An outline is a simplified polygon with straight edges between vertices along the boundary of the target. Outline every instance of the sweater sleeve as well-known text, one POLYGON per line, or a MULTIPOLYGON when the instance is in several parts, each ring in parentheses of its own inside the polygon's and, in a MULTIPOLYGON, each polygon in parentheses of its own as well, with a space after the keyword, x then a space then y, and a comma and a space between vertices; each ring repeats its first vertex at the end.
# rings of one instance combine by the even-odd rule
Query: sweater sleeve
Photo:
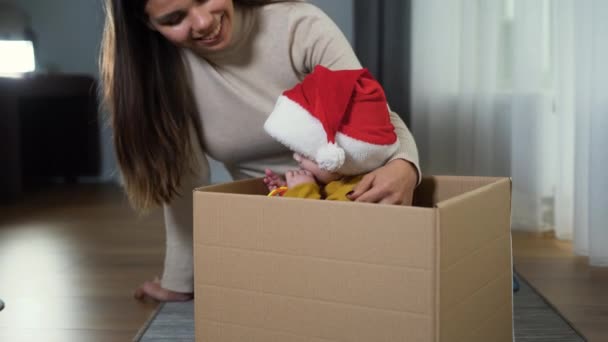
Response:
MULTIPOLYGON (((312 4, 300 4, 291 10, 289 28, 291 35, 290 45, 292 62, 297 71, 304 75, 310 73, 319 64, 333 70, 342 69, 357 69, 362 67, 348 41, 336 24, 323 12, 312 4)), ((418 175, 418 185, 422 175, 419 163, 417 147, 413 136, 399 115, 391 110, 390 117, 401 146, 389 160, 403 159, 412 163, 416 168, 418 175)))
POLYGON ((194 145, 196 158, 193 172, 186 174, 182 177, 179 193, 170 203, 164 204, 164 216, 166 235, 166 247, 164 267, 161 286, 172 291, 188 293, 193 292, 193 217, 192 213, 193 203, 193 189, 205 185, 209 185, 210 179, 209 164, 198 141, 194 145))
POLYGON ((399 147, 393 156, 388 160, 391 161, 397 159, 402 159, 409 162, 415 166, 418 176, 418 180, 417 185, 419 185, 422 180, 422 173, 419 164, 418 150, 413 136, 399 115, 391 110, 390 115, 391 122, 395 128, 395 132, 399 140, 399 147))
POLYGON ((348 41, 342 32, 337 26, 323 11, 311 4, 303 3, 297 3, 290 9, 289 16, 288 30, 290 35, 289 40, 292 63, 297 72, 303 75, 310 73, 316 65, 322 65, 330 69, 360 69, 361 65, 348 41))

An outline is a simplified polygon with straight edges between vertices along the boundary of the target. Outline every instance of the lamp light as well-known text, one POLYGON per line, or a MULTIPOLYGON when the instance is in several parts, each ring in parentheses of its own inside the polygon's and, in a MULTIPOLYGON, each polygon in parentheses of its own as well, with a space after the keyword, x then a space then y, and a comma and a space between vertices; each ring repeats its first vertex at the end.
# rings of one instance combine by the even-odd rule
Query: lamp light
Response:
POLYGON ((21 77, 26 73, 35 71, 35 58, 33 42, 28 40, 0 40, 0 77, 21 77))

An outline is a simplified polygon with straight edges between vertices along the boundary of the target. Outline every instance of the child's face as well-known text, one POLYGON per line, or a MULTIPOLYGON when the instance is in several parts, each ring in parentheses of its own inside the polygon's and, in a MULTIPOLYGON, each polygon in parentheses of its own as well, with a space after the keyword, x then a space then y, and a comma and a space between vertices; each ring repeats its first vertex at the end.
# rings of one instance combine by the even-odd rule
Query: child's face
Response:
POLYGON ((339 179, 343 177, 341 174, 321 169, 317 164, 317 163, 295 152, 293 158, 299 163, 300 168, 311 172, 314 176, 317 181, 321 183, 326 184, 339 179))

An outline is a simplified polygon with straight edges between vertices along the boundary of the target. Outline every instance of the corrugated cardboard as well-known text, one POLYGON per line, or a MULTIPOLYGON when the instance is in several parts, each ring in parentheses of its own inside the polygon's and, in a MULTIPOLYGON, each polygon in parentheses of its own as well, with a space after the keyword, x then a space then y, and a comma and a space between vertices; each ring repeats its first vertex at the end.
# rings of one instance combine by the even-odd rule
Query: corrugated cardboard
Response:
POLYGON ((436 176, 426 178, 416 191, 414 207, 271 197, 264 196, 267 191, 262 181, 257 179, 201 188, 194 191, 195 313, 196 342, 357 341, 375 342, 418 341, 422 342, 475 341, 512 342, 512 281, 510 223, 511 182, 506 178, 436 176))

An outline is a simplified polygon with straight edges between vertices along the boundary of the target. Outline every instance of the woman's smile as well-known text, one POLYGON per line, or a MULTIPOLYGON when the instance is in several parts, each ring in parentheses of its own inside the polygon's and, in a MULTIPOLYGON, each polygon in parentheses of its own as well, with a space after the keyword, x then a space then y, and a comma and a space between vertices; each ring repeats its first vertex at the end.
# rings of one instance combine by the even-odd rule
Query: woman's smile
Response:
POLYGON ((223 12, 219 17, 216 25, 212 31, 208 34, 206 36, 196 37, 193 38, 197 43, 206 45, 207 46, 215 45, 221 41, 222 35, 221 36, 222 31, 224 14, 223 12))
POLYGON ((234 23, 234 6, 232 0, 209 0, 205 1, 185 0, 147 0, 145 12, 149 18, 150 28, 157 31, 176 46, 189 49, 200 55, 215 51, 220 51, 228 46, 232 37, 232 27, 234 23))

